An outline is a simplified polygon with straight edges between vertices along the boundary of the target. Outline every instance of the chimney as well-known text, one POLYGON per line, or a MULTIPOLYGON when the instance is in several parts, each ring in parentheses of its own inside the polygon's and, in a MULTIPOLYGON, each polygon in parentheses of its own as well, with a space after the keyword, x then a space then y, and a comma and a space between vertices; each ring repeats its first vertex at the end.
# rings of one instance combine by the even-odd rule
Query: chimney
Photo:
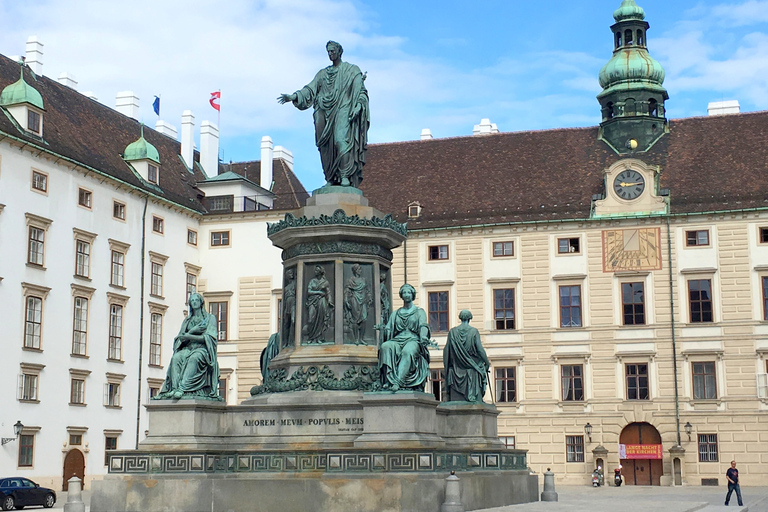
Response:
POLYGON ((181 142, 181 155, 185 163, 190 170, 192 170, 194 166, 193 158, 194 156, 194 116, 190 110, 185 110, 182 115, 181 142))
POLYGON ((134 119, 138 120, 139 116, 139 99, 133 91, 122 91, 117 94, 116 101, 116 110, 125 115, 134 119))
POLYGON ((261 142, 260 183, 261 187, 270 190, 273 179, 273 143, 271 137, 267 136, 263 136, 261 142))
POLYGON ((43 44, 39 42, 37 36, 30 36, 26 43, 26 58, 25 62, 32 71, 37 75, 41 75, 43 64, 42 60, 43 52, 43 44))
POLYGON ((428 128, 423 128, 421 132, 421 137, 420 135, 421 140, 428 140, 433 139, 433 136, 430 129, 428 128))
POLYGON ((712 102, 708 103, 708 115, 711 116, 732 114, 736 114, 740 113, 740 106, 738 100, 726 100, 728 101, 712 102))
POLYGON ((219 152, 219 130, 216 125, 208 121, 201 122, 200 147, 200 163, 205 173, 210 177, 218 175, 218 170, 219 160, 218 156, 219 152))
POLYGON ((160 133, 170 137, 176 140, 178 137, 178 133, 176 127, 167 122, 158 119, 155 126, 155 130, 160 133))
POLYGON ((273 159, 282 159, 291 170, 293 170, 293 156, 292 152, 281 146, 275 146, 274 148, 273 159))
POLYGON ((59 76, 58 81, 61 84, 74 90, 77 90, 77 85, 78 83, 74 76, 66 72, 62 72, 59 76))
POLYGON ((496 123, 491 123, 488 118, 483 118, 479 125, 475 125, 473 131, 473 135, 485 135, 499 133, 496 123))

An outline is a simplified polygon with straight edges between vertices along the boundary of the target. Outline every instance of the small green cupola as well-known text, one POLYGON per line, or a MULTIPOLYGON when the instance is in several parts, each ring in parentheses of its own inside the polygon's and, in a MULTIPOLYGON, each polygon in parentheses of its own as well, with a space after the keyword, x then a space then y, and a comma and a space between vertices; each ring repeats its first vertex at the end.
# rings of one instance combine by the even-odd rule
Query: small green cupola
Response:
POLYGON ((139 138, 127 146, 123 155, 123 159, 131 165, 145 181, 156 184, 159 184, 159 175, 160 159, 158 150, 144 138, 144 127, 141 123, 141 133, 139 138))
POLYGON ((42 95, 25 81, 24 76, 24 67, 22 63, 20 67, 20 76, 19 80, 4 88, 0 94, 0 106, 4 107, 8 112, 16 121, 22 129, 40 136, 42 136, 42 117, 45 110, 42 95))
POLYGON ((599 137, 621 154, 648 150, 667 130, 667 121, 665 115, 665 102, 669 96, 663 85, 665 74, 663 67, 648 53, 646 36, 649 25, 645 20, 645 11, 632 0, 623 0, 620 6, 613 14, 616 23, 611 26, 614 48, 612 57, 599 72, 599 81, 603 91, 596 97, 601 104, 602 118, 599 137))

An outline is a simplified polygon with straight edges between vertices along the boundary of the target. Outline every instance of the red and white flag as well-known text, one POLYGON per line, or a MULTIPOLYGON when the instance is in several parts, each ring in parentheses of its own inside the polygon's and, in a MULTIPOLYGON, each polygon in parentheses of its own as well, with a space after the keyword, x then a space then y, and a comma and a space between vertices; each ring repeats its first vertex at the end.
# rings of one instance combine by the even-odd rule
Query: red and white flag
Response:
POLYGON ((211 105, 215 110, 220 111, 220 106, 219 102, 221 95, 221 91, 211 92, 211 97, 209 101, 211 105))

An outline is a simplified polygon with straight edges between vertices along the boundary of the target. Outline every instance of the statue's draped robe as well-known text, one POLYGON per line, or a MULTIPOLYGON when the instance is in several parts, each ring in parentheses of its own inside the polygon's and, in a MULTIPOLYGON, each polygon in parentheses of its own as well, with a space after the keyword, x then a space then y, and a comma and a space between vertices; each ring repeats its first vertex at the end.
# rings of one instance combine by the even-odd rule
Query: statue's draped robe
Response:
POLYGON ((273 333, 270 337, 266 346, 263 350, 260 357, 260 364, 261 372, 264 382, 268 379, 270 374, 269 365, 273 358, 278 355, 280 348, 280 333, 273 333))
POLYGON ((467 324, 462 324, 450 330, 443 354, 446 392, 450 401, 482 402, 487 382, 486 370, 490 365, 486 354, 481 344, 481 338, 477 329, 467 324))
POLYGON ((217 359, 217 338, 218 334, 216 317, 202 310, 199 314, 189 314, 183 321, 178 336, 189 333, 193 328, 203 325, 205 329, 202 335, 205 341, 183 341, 177 336, 174 341, 174 352, 169 365, 166 379, 161 390, 161 394, 174 391, 182 391, 185 396, 197 396, 206 398, 219 399, 218 385, 220 374, 217 359))
POLYGON ((365 163, 365 153, 367 146, 367 134, 370 123, 368 95, 364 83, 362 74, 358 66, 341 61, 337 67, 330 66, 319 71, 311 82, 295 93, 297 98, 293 103, 297 108, 304 110, 314 106, 314 119, 316 135, 316 144, 320 153, 322 165, 326 180, 330 184, 339 185, 344 177, 349 179, 352 186, 359 187, 362 177, 362 170, 365 163), (352 120, 348 118, 359 104, 361 113, 352 120))
POLYGON ((364 278, 352 276, 348 279, 345 289, 345 311, 348 316, 351 329, 360 329, 367 319, 368 315, 368 307, 370 296, 367 284, 364 278))
POLYGON ((292 346, 294 342, 296 306, 296 285, 295 280, 290 280, 285 288, 283 296, 283 326, 281 326, 282 331, 281 334, 282 346, 292 346))
POLYGON ((383 342, 379 351, 379 365, 383 382, 386 388, 395 385, 402 389, 410 389, 423 390, 429 374, 429 364, 430 358, 427 345, 430 336, 426 313, 423 309, 413 305, 410 309, 400 308, 391 316, 383 329, 383 342), (420 340, 420 332, 426 327, 426 340, 420 340))
POLYGON ((308 314, 307 322, 304 326, 304 332, 309 342, 322 342, 324 334, 329 325, 331 314, 330 300, 331 290, 328 280, 324 277, 313 278, 308 285, 306 303, 308 314))

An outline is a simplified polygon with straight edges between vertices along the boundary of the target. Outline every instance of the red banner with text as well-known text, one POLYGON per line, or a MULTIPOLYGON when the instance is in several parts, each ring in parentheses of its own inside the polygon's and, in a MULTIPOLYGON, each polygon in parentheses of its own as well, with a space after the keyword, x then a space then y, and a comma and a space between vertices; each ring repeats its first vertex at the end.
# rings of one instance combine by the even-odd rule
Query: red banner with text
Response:
POLYGON ((619 459, 662 459, 663 457, 662 444, 619 444, 619 459))

